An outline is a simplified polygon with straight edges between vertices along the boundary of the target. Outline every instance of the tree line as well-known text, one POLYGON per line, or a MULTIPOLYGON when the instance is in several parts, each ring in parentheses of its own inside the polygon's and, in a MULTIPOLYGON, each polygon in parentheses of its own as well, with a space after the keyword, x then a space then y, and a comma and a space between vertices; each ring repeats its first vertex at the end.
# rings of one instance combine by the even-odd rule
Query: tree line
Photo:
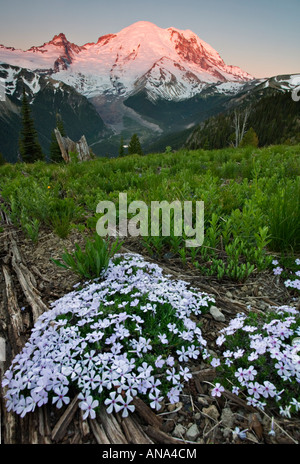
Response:
MULTIPOLYGON (((18 160, 23 162, 32 163, 40 160, 44 161, 45 159, 41 146, 38 140, 38 135, 34 125, 34 121, 31 112, 29 100, 26 94, 25 88, 23 88, 21 112, 22 122, 22 126, 19 139, 19 151, 18 160)), ((119 156, 124 156, 127 154, 125 150, 127 147, 128 151, 128 154, 135 154, 144 155, 139 138, 137 134, 133 134, 129 143, 128 146, 124 144, 124 140, 122 136, 119 149, 119 156)), ((54 130, 51 132, 50 154, 50 162, 54 163, 58 163, 63 161, 60 148, 57 141, 54 130)), ((61 116, 57 113, 56 118, 56 126, 62 136, 66 136, 66 132, 64 126, 61 116)), ((0 155, 0 165, 1 161, 5 162, 4 158, 0 155)))

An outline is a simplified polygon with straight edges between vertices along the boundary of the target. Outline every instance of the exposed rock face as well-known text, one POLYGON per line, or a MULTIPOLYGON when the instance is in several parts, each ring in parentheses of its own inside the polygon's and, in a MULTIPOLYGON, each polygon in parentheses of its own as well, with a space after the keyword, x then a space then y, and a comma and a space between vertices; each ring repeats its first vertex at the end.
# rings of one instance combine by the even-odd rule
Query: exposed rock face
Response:
POLYGON ((74 142, 68 137, 63 137, 60 132, 56 127, 54 130, 58 144, 60 148, 62 156, 65 162, 69 163, 73 161, 72 156, 76 154, 76 160, 80 162, 88 160, 95 158, 94 157, 87 143, 85 136, 83 135, 78 142, 74 142))

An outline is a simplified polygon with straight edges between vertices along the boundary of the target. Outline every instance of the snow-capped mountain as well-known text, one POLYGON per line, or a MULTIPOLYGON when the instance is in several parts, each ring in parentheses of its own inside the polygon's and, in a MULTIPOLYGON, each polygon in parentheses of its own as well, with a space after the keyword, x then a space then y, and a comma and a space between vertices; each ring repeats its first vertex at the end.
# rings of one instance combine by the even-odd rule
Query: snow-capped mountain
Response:
POLYGON ((61 80, 89 98, 104 94, 126 97, 144 88, 151 100, 159 98, 178 101, 193 97, 209 85, 228 82, 237 83, 243 83, 253 79, 251 75, 237 67, 225 64, 218 52, 192 32, 188 30, 184 31, 174 28, 163 29, 149 22, 141 21, 125 28, 116 34, 111 34, 100 37, 96 43, 90 43, 80 46, 70 43, 62 33, 56 36, 49 42, 37 47, 32 47, 25 51, 7 47, 0 45, 0 61, 41 73, 55 74, 55 80, 61 80))

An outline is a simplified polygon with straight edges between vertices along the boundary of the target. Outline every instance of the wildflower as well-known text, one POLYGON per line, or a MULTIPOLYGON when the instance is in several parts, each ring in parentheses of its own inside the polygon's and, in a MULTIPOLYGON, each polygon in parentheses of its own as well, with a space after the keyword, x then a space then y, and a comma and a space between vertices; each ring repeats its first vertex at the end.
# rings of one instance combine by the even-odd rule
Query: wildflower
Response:
POLYGON ((160 340, 162 344, 168 344, 168 340, 166 336, 166 334, 165 334, 160 335, 159 333, 158 337, 160 340))
POLYGON ((269 435, 274 436, 275 436, 274 423, 274 419, 272 416, 271 423, 271 428, 269 432, 268 433, 269 435))
POLYGON ((250 382, 248 385, 248 392, 249 394, 254 396, 255 399, 258 399, 262 393, 262 387, 258 382, 252 383, 254 382, 250 382))
POLYGON ((235 375, 240 383, 243 383, 245 380, 247 376, 248 375, 244 372, 243 368, 240 367, 235 373, 234 375, 235 375))
POLYGON ((238 349, 234 354, 234 358, 237 359, 243 356, 245 350, 242 349, 238 349))
POLYGON ((176 374, 176 372, 174 368, 172 368, 172 371, 168 369, 166 372, 167 376, 166 375, 167 380, 172 381, 172 382, 174 385, 178 384, 179 380, 179 374, 176 374))
POLYGON ((163 360, 161 355, 159 355, 156 360, 155 362, 155 366, 158 368, 161 368, 165 363, 165 361, 163 360))
POLYGON ((235 386, 233 386, 232 389, 232 393, 238 395, 239 395, 240 390, 239 387, 235 386))
POLYGON ((135 406, 130 404, 133 398, 128 394, 126 394, 126 399, 123 399, 121 395, 116 399, 121 403, 116 405, 117 412, 123 411, 122 413, 122 417, 128 417, 129 414, 128 411, 133 412, 134 412, 135 408, 135 406))
POLYGON ((108 405, 107 412, 109 414, 113 412, 114 409, 116 413, 117 411, 117 404, 119 397, 119 395, 116 400, 116 396, 117 392, 116 393, 115 391, 110 393, 110 398, 107 398, 104 402, 105 405, 108 405))
POLYGON ((285 417, 291 418, 290 411, 291 406, 286 406, 284 409, 281 405, 280 407, 280 411, 279 411, 282 416, 285 417))
POLYGON ((276 266, 277 265, 279 264, 278 260, 274 260, 273 259, 272 264, 276 266))
POLYGON ((216 383, 216 384, 211 393, 212 396, 216 396, 220 397, 223 391, 224 391, 224 387, 219 383, 216 383))
POLYGON ((242 440, 246 439, 247 435, 246 434, 246 432, 249 430, 247 429, 241 431, 239 427, 236 427, 233 431, 233 437, 234 439, 238 437, 242 440))
POLYGON ((190 358, 197 359, 197 358, 199 355, 199 350, 196 349, 194 345, 188 347, 188 355, 190 358))
POLYGON ((282 268, 278 266, 279 267, 274 268, 273 271, 274 275, 281 275, 281 274, 283 270, 282 268))
POLYGON ((150 404, 150 407, 157 410, 161 409, 161 404, 159 403, 161 403, 163 399, 162 395, 160 398, 158 394, 153 395, 155 394, 150 393, 149 396, 150 400, 152 400, 150 404))
POLYGON ((94 409, 99 405, 99 401, 98 400, 94 400, 92 396, 90 394, 89 396, 79 404, 81 409, 86 412, 83 415, 83 420, 85 420, 89 415, 93 420, 96 416, 96 414, 94 409))
POLYGON ((55 403, 57 403, 57 407, 60 408, 63 406, 63 402, 65 404, 69 404, 70 400, 70 398, 64 395, 66 395, 68 391, 68 388, 66 387, 61 386, 54 389, 54 393, 55 392, 57 396, 54 396, 52 401, 53 405, 55 403))
POLYGON ((179 400, 179 396, 180 392, 176 387, 172 387, 170 391, 167 394, 167 395, 169 399, 171 404, 177 403, 179 400))
POLYGON ((183 368, 184 367, 180 366, 180 375, 185 379, 183 380, 187 381, 192 378, 192 375, 187 367, 186 366, 183 370, 183 368))
POLYGON ((187 351, 185 351, 185 347, 183 346, 181 349, 176 351, 176 352, 179 356, 179 361, 182 362, 186 362, 190 359, 189 358, 187 351))
POLYGON ((217 358, 213 358, 210 364, 213 366, 211 367, 215 367, 214 368, 219 366, 220 364, 220 360, 217 358))
POLYGON ((272 383, 268 381, 264 381, 262 386, 262 390, 261 394, 266 398, 270 396, 270 397, 274 397, 276 394, 276 388, 272 383))
POLYGON ((254 380, 254 378, 257 373, 257 371, 253 368, 255 367, 251 365, 246 372, 247 376, 247 380, 254 380))
POLYGON ((299 265, 300 265, 300 260, 298 257, 295 261, 296 264, 299 265))

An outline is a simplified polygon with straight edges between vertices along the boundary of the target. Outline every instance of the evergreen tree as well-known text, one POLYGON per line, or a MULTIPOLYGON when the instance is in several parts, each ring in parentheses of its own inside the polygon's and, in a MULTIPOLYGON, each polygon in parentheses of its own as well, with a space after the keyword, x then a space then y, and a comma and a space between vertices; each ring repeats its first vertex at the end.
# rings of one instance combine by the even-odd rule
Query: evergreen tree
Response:
POLYGON ((20 153, 22 161, 31 163, 39 160, 43 160, 44 156, 42 152, 42 149, 38 141, 37 133, 34 126, 34 122, 31 113, 29 102, 26 95, 25 88, 23 88, 22 106, 21 110, 22 118, 22 126, 19 144, 20 153))
POLYGON ((258 147, 258 137, 256 133, 252 127, 246 132, 239 146, 242 147, 243 147, 249 146, 258 147))
MULTIPOLYGON (((58 144, 54 130, 53 130, 51 135, 50 154, 50 161, 53 162, 58 163, 63 161, 63 160, 60 148, 58 144)), ((56 126, 62 136, 66 136, 66 135, 62 119, 60 114, 56 114, 56 126)))
POLYGON ((119 156, 122 157, 125 155, 124 145, 124 141, 122 136, 121 138, 119 150, 119 156))
POLYGON ((2 153, 0 153, 0 166, 5 164, 6 162, 6 161, 2 153))
POLYGON ((139 139, 136 133, 131 138, 128 148, 128 153, 131 154, 136 154, 143 155, 143 153, 139 139))

